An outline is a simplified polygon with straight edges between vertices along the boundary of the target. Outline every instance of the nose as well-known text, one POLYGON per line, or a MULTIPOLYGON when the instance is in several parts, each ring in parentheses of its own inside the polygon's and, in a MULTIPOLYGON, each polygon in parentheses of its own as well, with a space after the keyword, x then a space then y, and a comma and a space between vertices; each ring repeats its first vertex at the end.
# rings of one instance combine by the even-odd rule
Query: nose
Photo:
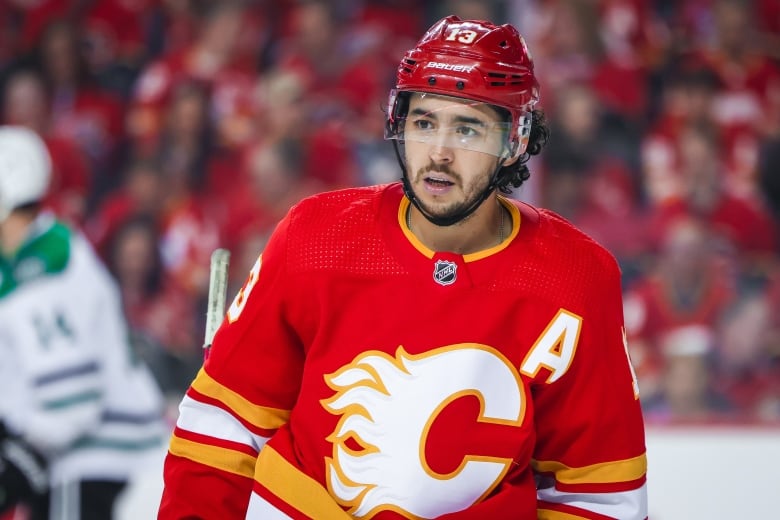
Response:
POLYGON ((447 146, 442 143, 435 143, 430 146, 429 152, 429 156, 433 162, 438 164, 445 163, 451 163, 454 159, 454 153, 452 148, 447 146))

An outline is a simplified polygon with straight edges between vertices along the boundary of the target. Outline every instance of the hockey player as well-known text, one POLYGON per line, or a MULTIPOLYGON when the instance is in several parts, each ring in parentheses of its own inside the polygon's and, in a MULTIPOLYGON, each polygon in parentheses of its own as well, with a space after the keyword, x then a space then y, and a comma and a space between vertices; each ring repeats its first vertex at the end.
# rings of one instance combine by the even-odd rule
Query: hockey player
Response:
POLYGON ((0 509, 7 509, 23 502, 32 512, 32 519, 110 520, 115 501, 133 472, 153 462, 167 434, 162 396, 148 370, 131 353, 117 288, 84 237, 42 210, 40 203, 47 191, 51 166, 47 149, 35 132, 22 127, 0 126, 0 429, 0 509))
POLYGON ((183 400, 165 464, 160 519, 206 518, 295 519, 605 519, 638 520, 647 517, 644 432, 637 391, 624 340, 619 269, 612 255, 555 214, 504 196, 528 178, 527 159, 539 153, 549 133, 537 108, 538 88, 527 46, 512 26, 447 17, 436 23, 402 59, 388 107, 386 136, 395 143, 403 173, 403 182, 320 194, 302 201, 281 221, 216 333, 210 355, 183 400))

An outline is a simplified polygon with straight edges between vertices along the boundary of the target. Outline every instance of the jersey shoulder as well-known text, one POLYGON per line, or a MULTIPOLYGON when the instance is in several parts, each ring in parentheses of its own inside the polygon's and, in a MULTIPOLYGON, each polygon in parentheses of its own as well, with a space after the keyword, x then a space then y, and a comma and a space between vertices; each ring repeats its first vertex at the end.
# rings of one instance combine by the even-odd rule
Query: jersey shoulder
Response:
POLYGON ((518 200, 509 199, 509 202, 516 206, 520 214, 522 231, 521 235, 527 243, 532 243, 536 247, 555 253, 586 256, 585 260, 591 260, 609 263, 616 263, 614 256, 603 246, 562 216, 551 210, 534 206, 518 200))
POLYGON ((37 230, 12 258, 0 257, 0 299, 19 296, 23 292, 26 298, 53 298, 58 300, 69 295, 73 297, 89 294, 100 294, 117 291, 114 280, 88 240, 80 231, 73 229, 63 222, 45 216, 33 225, 37 230))
POLYGON ((575 255, 584 255, 587 260, 610 263, 616 263, 614 256, 603 246, 569 221, 555 212, 545 209, 539 209, 541 228, 541 238, 544 242, 550 242, 552 246, 557 244, 561 249, 570 249, 575 255))
POLYGON ((321 270, 338 271, 360 276, 383 276, 406 271, 387 247, 383 235, 383 230, 391 217, 384 202, 386 198, 394 196, 393 184, 344 189, 321 193, 304 199, 293 208, 288 216, 287 265, 291 271, 321 270))
POLYGON ((521 227, 509 273, 497 280, 498 288, 511 289, 520 287, 535 294, 539 298, 557 301, 566 300, 585 305, 602 288, 620 283, 620 269, 614 256, 604 247, 564 218, 554 212, 517 201, 513 201, 520 211, 521 227))
POLYGON ((7 295, 20 287, 42 278, 62 273, 67 267, 71 258, 71 247, 72 231, 64 224, 55 220, 44 219, 35 222, 32 237, 24 243, 16 254, 11 258, 1 258, 0 263, 0 297, 7 295))

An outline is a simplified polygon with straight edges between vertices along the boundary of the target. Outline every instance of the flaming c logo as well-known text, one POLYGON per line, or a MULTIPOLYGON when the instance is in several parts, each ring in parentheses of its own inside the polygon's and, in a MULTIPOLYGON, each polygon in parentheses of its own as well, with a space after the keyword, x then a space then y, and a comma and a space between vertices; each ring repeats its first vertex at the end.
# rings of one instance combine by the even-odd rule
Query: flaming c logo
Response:
POLYGON ((382 510, 392 510, 407 518, 426 519, 467 508, 491 491, 508 471, 511 460, 477 454, 466 455, 457 470, 445 475, 434 472, 426 462, 425 449, 428 431, 440 412, 455 399, 468 395, 476 396, 482 405, 478 421, 520 427, 525 413, 525 397, 518 372, 499 351, 484 345, 468 343, 449 346, 413 356, 399 346, 394 357, 383 352, 372 351, 362 354, 336 372, 325 376, 326 383, 336 392, 332 398, 321 401, 326 410, 341 417, 335 431, 327 438, 333 445, 333 455, 326 460, 329 493, 356 518, 369 519, 382 510))

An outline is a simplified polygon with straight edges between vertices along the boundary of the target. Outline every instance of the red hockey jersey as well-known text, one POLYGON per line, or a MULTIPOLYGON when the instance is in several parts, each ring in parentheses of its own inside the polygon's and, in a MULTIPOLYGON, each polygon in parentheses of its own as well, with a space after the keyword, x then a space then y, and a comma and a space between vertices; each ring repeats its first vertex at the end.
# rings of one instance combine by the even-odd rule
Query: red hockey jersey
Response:
POLYGON ((611 254, 557 216, 513 200, 500 199, 512 214, 512 232, 499 246, 469 255, 430 251, 414 237, 403 220, 409 204, 399 184, 322 193, 298 203, 278 226, 216 334, 210 356, 184 398, 165 465, 160 518, 345 519, 640 519, 647 517, 644 432, 637 391, 625 346, 619 270, 611 254))

